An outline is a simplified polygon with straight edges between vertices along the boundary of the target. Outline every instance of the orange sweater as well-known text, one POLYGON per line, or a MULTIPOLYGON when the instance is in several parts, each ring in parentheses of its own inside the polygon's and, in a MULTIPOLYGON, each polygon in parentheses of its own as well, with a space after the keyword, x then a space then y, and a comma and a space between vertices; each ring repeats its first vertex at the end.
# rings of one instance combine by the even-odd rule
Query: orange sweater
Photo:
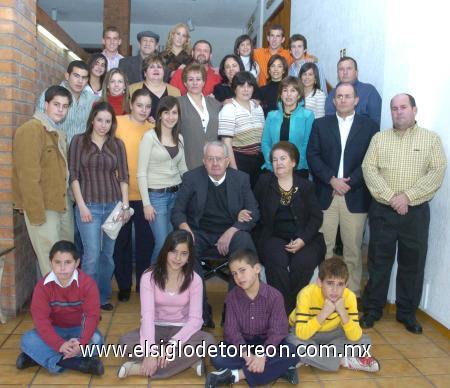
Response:
MULTIPOLYGON (((267 82, 268 76, 268 70, 267 66, 270 59, 273 54, 270 53, 269 48, 259 48, 255 49, 253 53, 254 59, 258 64, 260 68, 260 71, 258 79, 258 86, 264 86, 267 82)), ((281 48, 276 54, 280 55, 287 60, 289 67, 293 60, 289 51, 285 49, 281 48)))
POLYGON ((141 200, 140 194, 137 181, 137 168, 139 144, 144 134, 147 130, 151 129, 155 126, 146 120, 143 125, 130 120, 129 115, 123 115, 121 116, 117 116, 117 125, 116 136, 124 142, 126 150, 129 175, 129 201, 137 201, 141 200))

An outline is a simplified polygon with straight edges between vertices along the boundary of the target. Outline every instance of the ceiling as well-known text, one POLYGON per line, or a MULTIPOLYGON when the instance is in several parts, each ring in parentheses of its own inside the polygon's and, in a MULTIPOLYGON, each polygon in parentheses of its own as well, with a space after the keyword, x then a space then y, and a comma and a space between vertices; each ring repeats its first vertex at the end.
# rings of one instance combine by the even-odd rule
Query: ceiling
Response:
MULTIPOLYGON (((131 23, 136 24, 146 24, 171 25, 180 22, 186 22, 189 17, 193 24, 199 26, 238 28, 245 26, 249 18, 255 9, 258 0, 131 0, 131 23)), ((38 5, 51 16, 53 7, 57 10, 57 20, 75 22, 79 21, 90 22, 103 22, 103 0, 78 0, 74 1, 58 0, 38 0, 38 5)))

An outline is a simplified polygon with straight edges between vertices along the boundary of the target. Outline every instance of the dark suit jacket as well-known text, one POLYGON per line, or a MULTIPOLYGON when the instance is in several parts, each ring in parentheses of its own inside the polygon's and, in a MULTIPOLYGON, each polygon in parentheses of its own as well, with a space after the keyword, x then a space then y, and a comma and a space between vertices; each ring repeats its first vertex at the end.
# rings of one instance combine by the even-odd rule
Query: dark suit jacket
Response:
MULTIPOLYGON (((208 190, 208 182, 209 178, 205 167, 201 166, 187 172, 183 175, 181 188, 178 193, 176 201, 172 211, 171 221, 175 228, 178 228, 181 223, 186 222, 193 229, 199 229, 199 223, 204 211, 206 203, 208 190)), ((259 219, 259 212, 257 202, 250 187, 249 176, 245 173, 228 167, 226 174, 225 182, 227 191, 228 209, 235 222, 233 226, 244 231, 250 231, 259 219), (252 220, 248 222, 237 222, 239 212, 243 209, 252 211, 252 220)))
MULTIPOLYGON (((338 121, 336 115, 330 115, 314 120, 307 150, 307 160, 316 185, 317 196, 323 209, 327 209, 331 203, 333 190, 329 182, 333 176, 337 177, 342 149, 338 121)), ((372 137, 378 130, 378 125, 369 118, 356 114, 344 150, 344 164, 343 169, 344 177, 350 177, 349 184, 351 188, 345 196, 346 203, 350 212, 357 213, 367 213, 369 208, 371 197, 364 181, 361 166, 372 137)))
MULTIPOLYGON (((322 235, 319 231, 323 220, 323 214, 315 193, 314 184, 294 173, 293 182, 295 188, 291 203, 291 207, 297 229, 296 236, 301 239, 308 245, 315 237, 322 235)), ((257 233, 257 243, 258 249, 261 249, 263 243, 273 235, 273 228, 275 217, 280 201, 280 194, 278 186, 278 178, 272 173, 267 173, 260 176, 254 190, 256 198, 258 202, 261 215, 259 233, 257 233)))
POLYGON ((142 57, 139 52, 138 55, 134 56, 127 57, 120 59, 119 64, 119 69, 123 71, 127 75, 128 84, 130 85, 134 83, 143 81, 144 79, 143 75, 142 66, 143 61, 142 57))

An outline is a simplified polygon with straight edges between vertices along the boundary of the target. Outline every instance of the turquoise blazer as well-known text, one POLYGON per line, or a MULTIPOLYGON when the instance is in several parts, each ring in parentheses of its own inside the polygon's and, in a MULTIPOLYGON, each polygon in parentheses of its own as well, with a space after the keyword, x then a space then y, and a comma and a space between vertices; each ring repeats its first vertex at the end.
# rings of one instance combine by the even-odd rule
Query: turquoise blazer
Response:
MULTIPOLYGON (((314 115, 312 111, 308 110, 303 107, 303 103, 302 101, 292 113, 290 118, 289 141, 296 146, 300 154, 300 161, 296 169, 308 169, 306 154, 307 147, 314 119, 314 115)), ((270 153, 273 145, 280 141, 280 135, 283 118, 283 108, 281 102, 278 102, 278 110, 270 111, 266 119, 262 137, 261 147, 265 162, 262 167, 271 171, 273 171, 272 164, 270 160, 270 153)))

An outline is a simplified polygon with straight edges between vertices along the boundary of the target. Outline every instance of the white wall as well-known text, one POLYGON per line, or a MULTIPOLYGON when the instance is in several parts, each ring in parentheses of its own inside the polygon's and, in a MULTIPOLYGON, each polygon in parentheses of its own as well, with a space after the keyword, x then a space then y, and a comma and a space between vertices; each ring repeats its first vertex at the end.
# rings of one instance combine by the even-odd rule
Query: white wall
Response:
MULTIPOLYGON (((212 61, 214 66, 218 66, 222 58, 227 54, 232 53, 235 39, 240 35, 244 33, 244 28, 223 28, 203 27, 195 26, 195 30, 191 32, 191 37, 193 44, 196 40, 203 39, 210 41, 213 47, 213 56, 212 61)), ((79 22, 59 22, 59 24, 75 41, 81 45, 101 45, 101 41, 103 25, 102 23, 79 22)), ((133 55, 137 54, 137 41, 136 36, 138 32, 145 30, 152 30, 160 35, 160 44, 165 45, 167 39, 168 33, 172 26, 162 25, 153 25, 131 24, 130 33, 130 40, 133 47, 133 55)))
MULTIPOLYGON (((356 58, 359 66, 359 78, 376 86, 383 99, 381 127, 386 128, 392 127, 388 103, 394 94, 407 91, 416 98, 418 109, 417 122, 422 126, 436 131, 441 137, 447 155, 450 155, 450 121, 448 95, 450 88, 450 56, 442 42, 450 33, 445 4, 437 0, 430 0, 425 3, 413 0, 368 0, 364 1, 352 0, 336 3, 330 0, 292 0, 291 23, 291 33, 298 32, 307 36, 310 52, 318 56, 324 67, 327 78, 335 84, 336 65, 341 47, 347 49, 347 54, 356 58)), ((448 276, 450 272, 450 200, 450 187, 449 170, 447 170, 443 185, 431 203, 431 220, 423 297, 420 308, 450 329, 450 282, 448 276)), ((391 283, 390 301, 395 300, 395 287, 391 283)))
POLYGON ((333 0, 321 0, 320 2, 312 0, 292 0, 291 11, 291 34, 300 33, 308 39, 308 51, 318 57, 324 69, 326 78, 331 85, 335 86, 337 79, 336 65, 339 58, 340 49, 346 48, 346 55, 354 57, 358 61, 359 80, 372 83, 379 91, 383 86, 383 73, 380 69, 384 61, 385 39, 384 24, 383 24, 386 0, 347 0, 343 2, 337 2, 333 0))

